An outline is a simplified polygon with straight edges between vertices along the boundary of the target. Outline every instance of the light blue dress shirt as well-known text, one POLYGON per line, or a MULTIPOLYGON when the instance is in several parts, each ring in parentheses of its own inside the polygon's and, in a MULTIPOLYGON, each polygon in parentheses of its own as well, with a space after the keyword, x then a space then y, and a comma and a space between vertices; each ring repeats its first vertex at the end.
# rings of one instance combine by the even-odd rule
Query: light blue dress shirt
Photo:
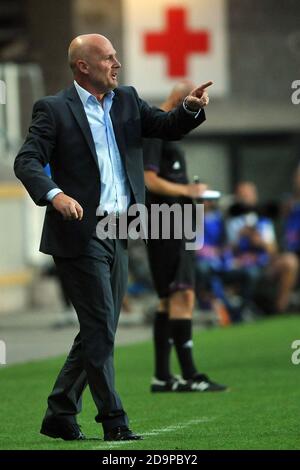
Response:
MULTIPOLYGON (((103 105, 97 100, 95 96, 83 88, 74 80, 75 87, 81 100, 89 123, 95 146, 101 179, 101 194, 100 198, 101 202, 100 209, 103 211, 118 213, 126 212, 130 202, 131 193, 127 176, 124 169, 123 164, 117 144, 111 119, 109 114, 113 102, 114 92, 112 91, 106 94, 103 100, 103 105)), ((55 195, 62 191, 56 188, 47 193, 47 200, 51 201, 55 195)))

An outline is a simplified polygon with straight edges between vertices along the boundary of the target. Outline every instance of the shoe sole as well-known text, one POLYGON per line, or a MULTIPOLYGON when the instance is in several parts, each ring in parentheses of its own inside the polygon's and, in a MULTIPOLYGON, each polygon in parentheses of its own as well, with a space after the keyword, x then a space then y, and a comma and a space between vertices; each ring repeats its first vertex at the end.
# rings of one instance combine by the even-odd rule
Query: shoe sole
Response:
POLYGON ((53 433, 50 431, 46 431, 42 429, 40 430, 40 434, 56 439, 58 438, 62 438, 62 437, 58 435, 53 432, 53 433))
POLYGON ((50 437, 54 439, 62 439, 66 441, 75 441, 86 440, 86 437, 85 437, 78 439, 79 438, 71 439, 67 439, 56 433, 48 430, 41 429, 40 432, 40 434, 45 435, 45 436, 50 437))

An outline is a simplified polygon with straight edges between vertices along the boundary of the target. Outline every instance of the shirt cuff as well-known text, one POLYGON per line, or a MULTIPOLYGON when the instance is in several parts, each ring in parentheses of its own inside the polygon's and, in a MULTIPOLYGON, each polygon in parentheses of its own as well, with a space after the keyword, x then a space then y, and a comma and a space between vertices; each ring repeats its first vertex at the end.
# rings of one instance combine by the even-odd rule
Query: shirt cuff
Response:
POLYGON ((183 102, 183 107, 185 111, 189 114, 193 115, 196 118, 194 119, 198 118, 198 117, 201 112, 203 108, 201 108, 197 111, 192 111, 189 109, 188 108, 185 102, 185 98, 183 102))
POLYGON ((46 198, 48 202, 52 202, 53 198, 58 194, 62 192, 64 192, 58 188, 55 188, 51 190, 46 194, 46 198))

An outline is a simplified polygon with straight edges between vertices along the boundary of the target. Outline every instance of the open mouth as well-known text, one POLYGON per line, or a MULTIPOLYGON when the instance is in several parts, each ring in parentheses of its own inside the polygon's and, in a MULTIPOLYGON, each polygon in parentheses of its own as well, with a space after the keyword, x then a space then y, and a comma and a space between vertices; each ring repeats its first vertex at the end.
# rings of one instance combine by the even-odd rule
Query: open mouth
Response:
POLYGON ((117 80, 117 73, 112 73, 112 78, 115 80, 117 80))

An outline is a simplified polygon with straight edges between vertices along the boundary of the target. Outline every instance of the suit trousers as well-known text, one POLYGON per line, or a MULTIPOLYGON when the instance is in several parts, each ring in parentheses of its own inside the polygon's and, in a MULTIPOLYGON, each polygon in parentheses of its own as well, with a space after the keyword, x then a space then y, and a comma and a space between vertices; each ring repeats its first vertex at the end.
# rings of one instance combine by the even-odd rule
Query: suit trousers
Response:
POLYGON ((67 293, 78 315, 80 330, 74 341, 72 348, 54 386, 53 390, 48 398, 48 408, 45 416, 62 416, 72 421, 81 410, 82 393, 88 384, 98 411, 96 421, 101 422, 105 433, 116 426, 128 425, 128 419, 118 395, 115 389, 113 356, 115 335, 117 327, 122 300, 126 289, 128 274, 128 263, 127 240, 112 239, 100 240, 95 233, 83 254, 76 258, 70 258, 54 257, 57 268, 66 286, 67 293))

